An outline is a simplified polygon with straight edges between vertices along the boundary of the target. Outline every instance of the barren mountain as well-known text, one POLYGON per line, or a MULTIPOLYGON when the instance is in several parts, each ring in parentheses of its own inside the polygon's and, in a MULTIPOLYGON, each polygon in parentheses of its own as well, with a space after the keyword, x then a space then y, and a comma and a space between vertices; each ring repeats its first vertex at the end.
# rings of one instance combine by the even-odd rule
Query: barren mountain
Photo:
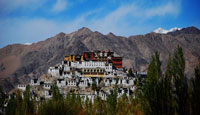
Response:
POLYGON ((0 83, 4 88, 7 92, 20 83, 28 83, 31 78, 35 77, 39 77, 43 74, 46 73, 49 67, 61 62, 66 54, 79 54, 85 51, 102 50, 107 49, 113 51, 118 55, 123 57, 123 65, 127 67, 134 67, 138 71, 146 71, 147 67, 152 55, 156 51, 160 51, 160 57, 163 62, 162 65, 163 70, 166 66, 166 62, 169 53, 172 53, 177 45, 178 44, 183 48, 184 56, 186 60, 186 74, 188 78, 192 77, 193 70, 200 56, 200 30, 194 27, 190 27, 165 34, 154 33, 154 32, 143 35, 141 35, 126 37, 117 36, 111 33, 104 35, 98 32, 93 32, 87 28, 82 28, 70 34, 60 33, 55 36, 43 41, 29 45, 16 44, 10 45, 0 49, 0 83))

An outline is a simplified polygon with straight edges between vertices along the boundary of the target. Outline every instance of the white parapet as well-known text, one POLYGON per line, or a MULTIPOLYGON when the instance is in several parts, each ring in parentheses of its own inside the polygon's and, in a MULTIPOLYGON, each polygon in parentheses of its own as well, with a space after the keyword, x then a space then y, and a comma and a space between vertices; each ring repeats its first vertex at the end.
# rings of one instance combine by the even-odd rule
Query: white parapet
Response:
POLYGON ((49 84, 44 84, 43 88, 44 86, 44 89, 51 89, 51 85, 49 84))
POLYGON ((27 86, 23 84, 19 84, 17 88, 21 90, 25 91, 26 87, 27 86))
POLYGON ((86 80, 81 81, 79 83, 79 87, 88 87, 88 81, 86 80))

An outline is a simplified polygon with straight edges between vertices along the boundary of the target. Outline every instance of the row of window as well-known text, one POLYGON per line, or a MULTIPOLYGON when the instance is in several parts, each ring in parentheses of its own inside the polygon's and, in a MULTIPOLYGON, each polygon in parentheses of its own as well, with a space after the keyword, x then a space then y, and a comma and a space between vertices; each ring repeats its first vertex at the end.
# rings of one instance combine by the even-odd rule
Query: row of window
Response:
POLYGON ((93 63, 89 62, 85 62, 84 66, 105 66, 105 64, 101 62, 91 62, 93 63))
POLYGON ((20 84, 19 83, 18 87, 26 87, 26 85, 20 84))
POLYGON ((104 72, 106 70, 100 69, 85 69, 82 71, 87 72, 104 72))
POLYGON ((112 67, 106 67, 106 69, 112 69, 112 67))

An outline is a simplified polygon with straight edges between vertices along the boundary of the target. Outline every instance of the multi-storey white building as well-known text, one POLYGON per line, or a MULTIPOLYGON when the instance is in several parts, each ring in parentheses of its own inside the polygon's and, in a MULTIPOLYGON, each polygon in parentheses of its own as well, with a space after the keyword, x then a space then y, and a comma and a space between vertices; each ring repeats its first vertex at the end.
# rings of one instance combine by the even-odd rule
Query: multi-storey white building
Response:
MULTIPOLYGON (((112 90, 115 85, 122 87, 117 89, 118 93, 118 97, 126 93, 127 96, 131 94, 131 92, 134 92, 135 88, 135 78, 131 77, 128 77, 126 72, 122 70, 122 58, 120 57, 115 57, 113 52, 107 51, 108 52, 102 51, 97 51, 95 52, 85 52, 81 55, 73 55, 65 56, 65 58, 63 62, 62 63, 48 69, 48 74, 50 78, 55 78, 52 80, 43 80, 40 78, 31 80, 30 86, 39 87, 37 90, 42 89, 43 95, 47 98, 51 98, 52 96, 52 86, 55 85, 59 88, 61 93, 65 95, 71 91, 75 91, 79 92, 80 96, 84 98, 84 100, 85 100, 87 96, 89 99, 94 99, 95 94, 96 95, 100 96, 103 100, 106 100, 108 94, 110 94, 110 90, 112 90), (95 91, 95 93, 87 93, 83 91, 85 90, 90 90, 91 87, 95 85, 101 89, 100 91, 95 91)), ((18 89, 20 89, 24 91, 26 87, 26 85, 18 85, 18 89)))

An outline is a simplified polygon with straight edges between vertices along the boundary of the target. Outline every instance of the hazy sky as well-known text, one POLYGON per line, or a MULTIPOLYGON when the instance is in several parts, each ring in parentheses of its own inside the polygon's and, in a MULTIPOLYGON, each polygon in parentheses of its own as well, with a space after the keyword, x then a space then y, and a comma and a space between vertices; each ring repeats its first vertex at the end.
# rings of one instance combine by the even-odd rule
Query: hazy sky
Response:
POLYGON ((9 44, 18 43, 30 43, 40 41, 53 36, 60 32, 70 33, 82 27, 87 27, 94 31, 98 31, 104 34, 111 32, 117 35, 126 36, 141 34, 144 34, 152 31, 159 27, 161 27, 165 29, 169 29, 175 27, 182 27, 195 26, 200 28, 200 4, 199 0, 0 0, 0 48, 5 46, 9 44))

